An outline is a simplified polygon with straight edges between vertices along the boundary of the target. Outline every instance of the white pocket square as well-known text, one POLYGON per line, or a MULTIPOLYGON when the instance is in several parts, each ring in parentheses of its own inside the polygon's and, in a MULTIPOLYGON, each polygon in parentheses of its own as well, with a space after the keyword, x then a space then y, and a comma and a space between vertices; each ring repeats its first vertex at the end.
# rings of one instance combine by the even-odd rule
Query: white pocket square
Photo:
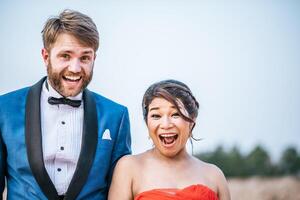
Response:
POLYGON ((110 132, 109 129, 106 129, 103 134, 102 139, 111 140, 110 132))

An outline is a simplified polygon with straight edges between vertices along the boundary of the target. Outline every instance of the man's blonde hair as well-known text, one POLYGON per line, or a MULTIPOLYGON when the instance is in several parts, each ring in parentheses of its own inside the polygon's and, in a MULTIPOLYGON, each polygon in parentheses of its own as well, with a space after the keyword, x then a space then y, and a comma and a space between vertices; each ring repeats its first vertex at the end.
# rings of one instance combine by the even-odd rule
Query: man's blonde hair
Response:
POLYGON ((65 10, 57 16, 49 18, 46 22, 42 31, 42 35, 44 47, 49 51, 52 47, 52 46, 56 41, 57 37, 62 33, 66 33, 71 35, 75 37, 79 42, 85 46, 94 48, 95 53, 99 46, 99 34, 96 26, 92 19, 88 16, 77 11, 67 9, 65 10))

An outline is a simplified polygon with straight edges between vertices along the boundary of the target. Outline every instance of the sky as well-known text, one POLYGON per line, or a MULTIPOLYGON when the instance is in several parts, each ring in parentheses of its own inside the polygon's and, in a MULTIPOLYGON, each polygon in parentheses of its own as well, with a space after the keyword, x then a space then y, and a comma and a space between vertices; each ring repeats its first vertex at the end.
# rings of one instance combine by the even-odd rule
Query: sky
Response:
POLYGON ((147 128, 143 120, 141 106, 142 97, 147 87, 154 82, 170 78, 180 80, 189 86, 200 104, 200 108, 196 126, 193 132, 194 137, 203 139, 194 143, 194 153, 210 151, 221 145, 226 149, 236 146, 243 152, 248 153, 255 145, 262 144, 274 159, 278 159, 281 152, 288 146, 295 146, 300 152, 300 78, 300 19, 300 2, 295 0, 236 1, 198 0, 138 0, 114 1, 92 0, 86 1, 68 0, 34 1, 0 0, 0 58, 1 62, 0 85, 0 95, 33 84, 46 74, 46 69, 41 56, 42 42, 41 31, 45 22, 49 17, 57 15, 64 9, 78 10, 90 16, 96 24, 100 33, 100 47, 97 53, 93 79, 88 88, 128 107, 130 115, 132 139, 132 148, 134 155, 152 147, 152 143, 148 138, 147 128))

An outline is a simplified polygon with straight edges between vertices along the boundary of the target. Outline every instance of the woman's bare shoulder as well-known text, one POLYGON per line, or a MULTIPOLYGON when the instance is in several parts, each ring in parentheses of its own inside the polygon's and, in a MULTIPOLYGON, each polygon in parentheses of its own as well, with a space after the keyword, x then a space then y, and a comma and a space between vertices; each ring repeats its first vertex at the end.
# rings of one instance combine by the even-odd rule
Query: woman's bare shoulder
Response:
POLYGON ((142 153, 134 155, 126 155, 120 158, 117 164, 117 167, 126 168, 132 169, 140 166, 143 161, 143 160, 147 159, 147 152, 143 152, 145 153, 142 153))
POLYGON ((118 160, 116 167, 119 168, 130 168, 134 166, 136 162, 136 155, 126 155, 122 157, 118 160))
POLYGON ((196 161, 198 166, 201 171, 205 171, 208 176, 216 178, 217 177, 223 177, 224 175, 222 171, 219 167, 214 164, 209 163, 198 159, 196 157, 195 159, 196 161))
POLYGON ((230 196, 227 182, 224 174, 221 169, 217 166, 213 164, 198 160, 199 165, 203 173, 205 171, 206 176, 213 185, 215 185, 217 190, 218 195, 220 199, 221 200, 229 200, 230 198, 230 196))

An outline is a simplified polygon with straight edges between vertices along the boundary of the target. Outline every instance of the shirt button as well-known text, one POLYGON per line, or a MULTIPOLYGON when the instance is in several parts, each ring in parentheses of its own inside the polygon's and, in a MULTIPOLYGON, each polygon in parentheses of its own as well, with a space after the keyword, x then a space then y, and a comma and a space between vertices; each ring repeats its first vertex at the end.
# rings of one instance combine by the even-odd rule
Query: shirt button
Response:
POLYGON ((60 172, 61 170, 61 168, 57 168, 57 171, 60 172))
POLYGON ((64 150, 64 147, 62 146, 61 145, 60 150, 64 150))
POLYGON ((66 121, 61 121, 61 125, 62 123, 64 126, 65 122, 66 121))

